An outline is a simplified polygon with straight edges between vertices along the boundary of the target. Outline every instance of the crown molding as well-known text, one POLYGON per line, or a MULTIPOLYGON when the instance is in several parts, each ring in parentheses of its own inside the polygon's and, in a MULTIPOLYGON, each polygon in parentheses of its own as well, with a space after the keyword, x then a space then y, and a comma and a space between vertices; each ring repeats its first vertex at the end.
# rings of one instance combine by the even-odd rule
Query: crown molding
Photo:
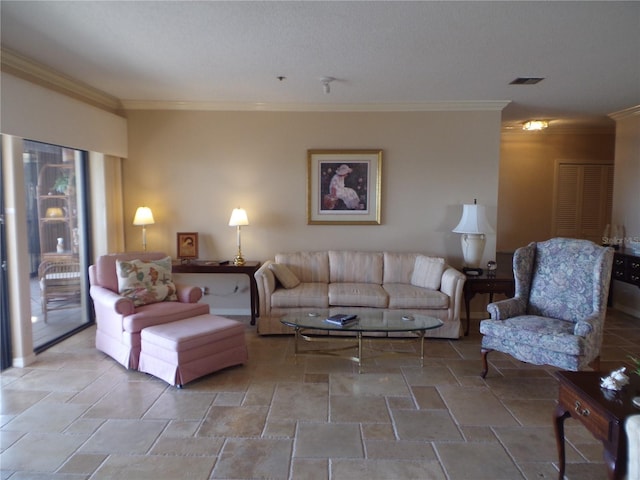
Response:
POLYGON ((617 121, 631 117, 636 115, 640 115, 640 105, 638 105, 633 107, 609 114, 608 116, 614 120, 617 121))
POLYGON ((119 99, 91 86, 63 74, 3 47, 1 51, 0 67, 2 71, 83 102, 115 114, 122 115, 122 106, 119 99))
POLYGON ((407 112, 430 111, 501 111, 511 102, 507 101, 470 101, 399 104, 348 104, 284 103, 203 102, 165 101, 123 100, 122 105, 125 110, 171 110, 214 111, 271 111, 282 112, 286 111, 293 112, 407 112))

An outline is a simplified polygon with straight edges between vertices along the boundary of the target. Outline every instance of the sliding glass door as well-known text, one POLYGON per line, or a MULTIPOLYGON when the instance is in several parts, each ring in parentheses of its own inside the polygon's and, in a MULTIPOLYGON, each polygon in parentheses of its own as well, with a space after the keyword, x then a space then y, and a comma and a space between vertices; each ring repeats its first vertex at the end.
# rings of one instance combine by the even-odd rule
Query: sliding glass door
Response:
MULTIPOLYGON (((4 214, 5 210, 4 197, 4 188, 1 176, 0 179, 0 370, 3 370, 11 366, 12 362, 11 333, 9 317, 9 313, 7 279, 7 259, 5 230, 5 221, 4 214)), ((2 145, 3 137, 0 135, 0 172, 4 172, 3 168, 2 145)))
POLYGON ((85 151, 25 140, 23 148, 23 157, 26 200, 31 299, 34 350, 38 352, 84 327, 90 322, 88 295, 87 265, 89 240, 86 201, 86 176, 87 156, 85 151))

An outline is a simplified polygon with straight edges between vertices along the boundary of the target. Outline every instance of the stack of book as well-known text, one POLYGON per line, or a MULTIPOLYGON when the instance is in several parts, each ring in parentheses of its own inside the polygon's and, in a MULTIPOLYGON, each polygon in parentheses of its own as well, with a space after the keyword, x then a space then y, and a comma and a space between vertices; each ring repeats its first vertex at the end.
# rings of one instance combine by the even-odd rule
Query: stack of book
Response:
POLYGON ((357 315, 351 314, 335 314, 325 319, 326 322, 342 326, 348 325, 353 323, 357 321, 357 315))

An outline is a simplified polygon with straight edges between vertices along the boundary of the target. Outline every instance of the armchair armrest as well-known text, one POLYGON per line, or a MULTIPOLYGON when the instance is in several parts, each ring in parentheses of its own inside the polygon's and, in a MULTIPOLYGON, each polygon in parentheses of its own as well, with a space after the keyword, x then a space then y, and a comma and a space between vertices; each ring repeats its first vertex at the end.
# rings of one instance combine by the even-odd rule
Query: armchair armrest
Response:
POLYGON ((491 303, 487 306, 487 310, 490 314, 493 320, 503 320, 525 314, 526 310, 526 302, 520 297, 515 297, 491 303))
POLYGON ((266 316, 271 310, 271 296, 276 287, 276 281, 273 273, 269 266, 274 261, 266 260, 255 273, 254 277, 256 281, 257 290, 259 301, 259 316, 266 316))
POLYGON ((126 297, 124 297, 104 287, 94 285, 90 287, 90 294, 97 309, 106 310, 110 310, 117 314, 125 316, 133 313, 135 308, 132 300, 126 297))
POLYGON ((594 313, 587 317, 576 322, 574 329, 574 334, 578 336, 585 337, 593 332, 598 330, 598 323, 602 321, 601 317, 598 313, 594 313))
POLYGON ((202 291, 199 287, 190 285, 176 284, 176 292, 179 302, 184 303, 197 303, 201 299, 202 295, 202 291))

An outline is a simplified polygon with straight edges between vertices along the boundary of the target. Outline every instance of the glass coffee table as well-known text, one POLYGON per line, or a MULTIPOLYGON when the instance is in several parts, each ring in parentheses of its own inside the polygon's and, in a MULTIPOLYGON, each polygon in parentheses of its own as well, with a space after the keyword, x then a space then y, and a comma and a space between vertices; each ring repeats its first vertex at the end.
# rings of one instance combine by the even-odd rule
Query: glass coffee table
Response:
POLYGON ((295 334, 295 354, 324 354, 335 355, 339 351, 357 348, 357 356, 348 358, 362 366, 362 354, 363 334, 372 334, 372 339, 379 333, 381 338, 392 341, 417 340, 420 346, 420 363, 423 367, 424 357, 424 340, 425 332, 442 326, 443 322, 437 318, 399 310, 382 311, 378 309, 365 310, 334 309, 330 310, 304 311, 288 314, 280 319, 281 324, 294 328, 295 334), (348 345, 340 348, 308 349, 300 350, 299 346, 301 340, 309 342, 318 342, 337 341, 348 342, 348 345), (326 322, 327 317, 336 313, 357 314, 357 321, 342 326, 326 322), (402 333, 407 333, 403 338, 402 333))

